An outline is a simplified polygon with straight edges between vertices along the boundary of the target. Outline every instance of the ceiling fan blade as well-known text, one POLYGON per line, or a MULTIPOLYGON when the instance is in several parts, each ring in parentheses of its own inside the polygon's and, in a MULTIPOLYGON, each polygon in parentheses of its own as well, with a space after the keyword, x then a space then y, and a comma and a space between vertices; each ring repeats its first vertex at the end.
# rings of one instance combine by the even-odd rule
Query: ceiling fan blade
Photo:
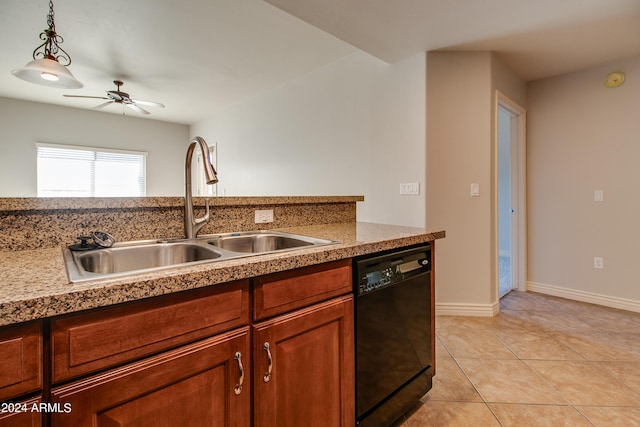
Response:
POLYGON ((123 82, 119 80, 113 80, 118 90, 111 90, 107 91, 107 97, 101 96, 68 95, 62 95, 68 97, 98 99, 106 100, 107 101, 91 109, 95 110, 99 110, 112 103, 116 103, 124 105, 141 114, 150 115, 151 113, 140 107, 137 103, 144 106, 165 108, 165 106, 161 103, 151 101, 137 100, 131 99, 128 93, 122 92, 120 89, 123 84, 123 82))
POLYGON ((108 105, 112 104, 114 101, 112 100, 110 100, 106 102, 92 108, 94 110, 102 109, 103 108, 108 105))
POLYGON ((83 98, 100 99, 110 99, 106 97, 96 96, 89 96, 73 95, 69 95, 65 94, 64 97, 68 97, 83 98))
POLYGON ((151 107, 157 107, 164 108, 165 106, 164 104, 156 102, 133 99, 131 101, 135 103, 136 104, 138 104, 151 107))
POLYGON ((125 105, 133 110, 143 114, 148 115, 151 113, 145 110, 133 103, 126 103, 125 105))

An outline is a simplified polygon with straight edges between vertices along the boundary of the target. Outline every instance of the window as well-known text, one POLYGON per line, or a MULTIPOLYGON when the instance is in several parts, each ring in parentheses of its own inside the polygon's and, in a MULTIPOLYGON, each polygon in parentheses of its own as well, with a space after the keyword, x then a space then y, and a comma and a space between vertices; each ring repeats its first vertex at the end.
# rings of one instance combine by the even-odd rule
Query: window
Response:
POLYGON ((53 144, 37 143, 37 197, 137 197, 146 195, 146 152, 139 152, 107 149, 92 147, 70 146, 53 144))

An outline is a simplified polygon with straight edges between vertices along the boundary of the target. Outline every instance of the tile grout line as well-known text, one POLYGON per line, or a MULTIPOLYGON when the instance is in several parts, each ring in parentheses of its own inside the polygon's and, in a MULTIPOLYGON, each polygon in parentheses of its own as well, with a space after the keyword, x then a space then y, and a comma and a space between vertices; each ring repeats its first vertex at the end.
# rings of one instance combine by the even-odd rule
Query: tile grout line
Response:
MULTIPOLYGON (((460 332, 457 339, 464 338, 463 333, 472 333, 476 331, 489 332, 488 336, 495 338, 497 342, 509 352, 514 359, 525 365, 526 369, 564 400, 562 404, 548 403, 489 402, 480 392, 460 363, 460 359, 454 355, 437 330, 436 335, 443 351, 447 354, 473 391, 484 406, 499 425, 504 426, 491 406, 495 403, 500 405, 547 406, 571 408, 579 419, 592 426, 596 425, 599 421, 590 419, 587 414, 591 412, 594 417, 597 409, 607 407, 640 410, 640 404, 634 405, 626 400, 627 405, 580 405, 576 404, 580 399, 574 402, 563 395, 562 390, 576 396, 570 389, 565 389, 564 381, 551 383, 544 378, 537 370, 532 367, 531 362, 541 361, 540 367, 545 367, 544 362, 558 362, 557 369, 563 369, 563 363, 589 364, 605 376, 595 381, 606 381, 610 378, 609 384, 616 388, 623 387, 615 393, 629 390, 639 394, 638 385, 633 383, 636 377, 625 374, 626 370, 634 366, 627 367, 621 364, 619 368, 609 368, 606 360, 590 360, 589 354, 585 355, 585 346, 589 347, 591 335, 600 336, 593 341, 592 345, 604 346, 605 351, 594 356, 625 355, 628 351, 631 356, 640 355, 640 349, 626 338, 606 340, 602 338, 603 334, 619 335, 626 331, 611 330, 612 322, 620 321, 627 328, 633 323, 640 323, 640 318, 633 317, 617 320, 614 315, 628 316, 627 312, 618 312, 611 314, 599 311, 589 312, 590 305, 580 307, 573 305, 564 308, 560 299, 547 299, 534 294, 514 294, 515 299, 509 304, 500 303, 501 312, 509 310, 514 316, 514 326, 521 324, 526 330, 544 337, 545 343, 547 338, 552 348, 557 344, 563 347, 559 353, 535 350, 528 350, 527 345, 536 345, 536 339, 516 342, 509 345, 511 334, 518 334, 518 329, 502 328, 501 322, 473 324, 465 320, 458 323, 453 319, 451 323, 445 322, 446 327, 440 328, 444 333, 450 326, 451 336, 455 338, 455 332, 459 328, 460 332), (561 335, 571 333, 571 331, 584 336, 583 342, 577 342, 578 346, 572 345, 560 339, 561 335), (527 299, 530 295, 531 309, 526 309, 527 299), (605 320, 604 328, 598 322, 598 318, 605 320), (527 355, 539 356, 539 358, 526 358, 527 355), (607 345, 611 346, 613 353, 607 351, 607 345), (588 411, 583 410, 588 407, 593 408, 588 411), (534 314, 527 316, 526 312, 534 314), (517 352, 518 347, 521 355, 517 352), (558 388, 554 384, 562 387, 558 388), (574 354, 577 358, 573 359, 574 354)), ((480 359, 477 363, 482 364, 482 360, 491 359, 484 356, 498 350, 488 343, 487 349, 476 353, 466 350, 464 346, 459 348, 464 353, 481 355, 469 359, 480 359)), ((585 402, 616 402, 610 399, 602 401, 596 395, 585 402)), ((580 387, 581 382, 568 377, 565 381, 570 381, 569 386, 580 387)), ((404 417, 407 427, 411 425, 411 417, 404 417)), ((450 341, 451 345, 458 349, 458 341, 450 341)), ((444 400, 441 402, 456 402, 459 400, 444 400)), ((474 403, 465 399, 458 402, 474 403)), ((640 362, 640 360, 632 359, 628 362, 640 362)), ((500 320, 510 321, 509 317, 500 320)), ((599 384, 590 381, 586 384, 599 384)), ((424 405, 428 405, 428 398, 424 405)), ((500 356, 497 360, 504 359, 500 356)))

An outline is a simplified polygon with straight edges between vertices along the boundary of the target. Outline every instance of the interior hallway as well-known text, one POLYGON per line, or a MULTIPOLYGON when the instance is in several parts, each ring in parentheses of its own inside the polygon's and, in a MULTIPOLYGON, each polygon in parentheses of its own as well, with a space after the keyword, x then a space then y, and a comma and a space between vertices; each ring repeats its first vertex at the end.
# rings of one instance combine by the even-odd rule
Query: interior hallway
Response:
POLYGON ((412 411, 396 423, 395 427, 504 426, 572 426, 640 426, 640 314, 538 294, 513 291, 501 300, 501 313, 493 318, 438 316, 436 321, 437 339, 436 375, 433 388, 412 411))

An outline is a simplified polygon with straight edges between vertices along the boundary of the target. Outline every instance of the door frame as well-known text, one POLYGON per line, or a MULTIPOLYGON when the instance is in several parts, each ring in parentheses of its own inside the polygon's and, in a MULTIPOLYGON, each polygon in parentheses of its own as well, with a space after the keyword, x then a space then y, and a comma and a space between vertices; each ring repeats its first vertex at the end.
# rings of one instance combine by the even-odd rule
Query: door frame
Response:
POLYGON ((513 283, 511 288, 526 292, 527 262, 527 227, 526 204, 526 110, 500 91, 496 90, 494 115, 495 119, 494 140, 494 192, 496 196, 494 202, 494 231, 495 251, 494 255, 495 279, 495 293, 499 298, 499 277, 498 270, 499 256, 498 233, 498 111, 500 106, 510 112, 515 118, 515 130, 513 134, 516 140, 511 146, 511 164, 515 169, 515 173, 512 173, 512 180, 511 203, 515 210, 511 224, 511 242, 512 256, 511 263, 513 283))

